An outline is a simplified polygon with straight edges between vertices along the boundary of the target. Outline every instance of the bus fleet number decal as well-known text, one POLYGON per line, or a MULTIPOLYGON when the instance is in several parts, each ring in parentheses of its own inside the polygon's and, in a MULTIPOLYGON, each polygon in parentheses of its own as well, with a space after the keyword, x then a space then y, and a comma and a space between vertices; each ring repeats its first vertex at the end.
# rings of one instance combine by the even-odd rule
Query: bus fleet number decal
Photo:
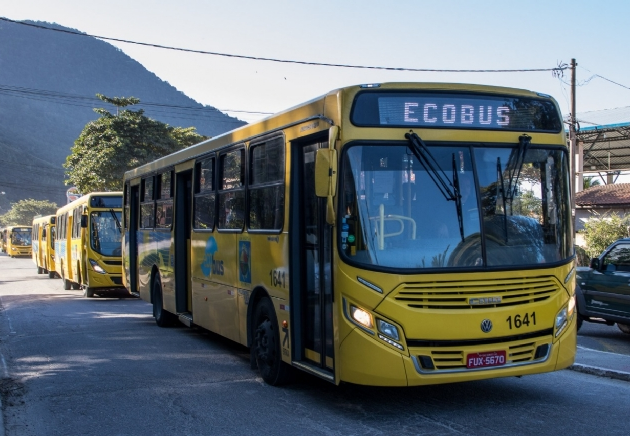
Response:
POLYGON ((518 314, 513 317, 510 315, 506 320, 509 326, 509 330, 514 328, 519 329, 524 326, 530 327, 530 323, 535 326, 536 324, 536 315, 534 311, 530 313, 526 313, 523 317, 523 315, 518 314))
POLYGON ((272 286, 275 287, 279 287, 286 288, 286 272, 281 270, 276 269, 270 271, 270 281, 272 286))

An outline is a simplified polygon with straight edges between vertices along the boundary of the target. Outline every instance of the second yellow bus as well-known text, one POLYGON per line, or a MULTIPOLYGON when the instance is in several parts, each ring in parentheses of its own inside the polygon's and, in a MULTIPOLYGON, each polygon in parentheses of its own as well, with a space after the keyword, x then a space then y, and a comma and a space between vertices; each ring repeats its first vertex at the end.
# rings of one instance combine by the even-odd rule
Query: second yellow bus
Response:
POLYGON ((85 195, 59 209, 56 215, 56 236, 55 247, 56 259, 55 268, 63 281, 64 289, 83 289, 84 296, 88 298, 109 292, 126 291, 122 284, 121 233, 120 225, 122 205, 122 192, 100 192, 85 195))

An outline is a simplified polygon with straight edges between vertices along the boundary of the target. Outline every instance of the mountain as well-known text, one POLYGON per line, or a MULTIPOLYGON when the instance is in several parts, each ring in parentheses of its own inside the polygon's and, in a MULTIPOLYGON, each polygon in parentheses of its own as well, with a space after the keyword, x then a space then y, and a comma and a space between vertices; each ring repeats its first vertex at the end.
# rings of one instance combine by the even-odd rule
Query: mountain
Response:
POLYGON ((22 24, 0 20, 0 214, 4 214, 13 202, 26 198, 53 201, 60 205, 66 203, 63 164, 75 140, 88 122, 99 118, 92 108, 101 106, 115 113, 115 108, 95 98, 97 93, 112 97, 138 97, 142 103, 130 109, 144 109, 145 115, 173 126, 187 127, 194 126, 201 135, 214 136, 241 126, 244 122, 224 114, 212 107, 201 105, 155 75, 117 48, 96 38, 37 28, 28 25, 42 26, 75 33, 80 31, 49 23, 26 21, 22 24))

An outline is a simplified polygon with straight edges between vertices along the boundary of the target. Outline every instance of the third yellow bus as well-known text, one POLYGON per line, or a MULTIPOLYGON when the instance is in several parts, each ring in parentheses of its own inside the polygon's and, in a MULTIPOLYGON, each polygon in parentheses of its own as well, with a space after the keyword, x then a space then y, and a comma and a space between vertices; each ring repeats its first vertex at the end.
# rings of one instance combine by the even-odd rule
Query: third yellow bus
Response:
POLYGON ((56 215, 34 217, 32 225, 32 254, 33 260, 36 265, 38 274, 48 274, 49 279, 57 277, 55 270, 55 255, 54 251, 55 243, 55 227, 56 215))

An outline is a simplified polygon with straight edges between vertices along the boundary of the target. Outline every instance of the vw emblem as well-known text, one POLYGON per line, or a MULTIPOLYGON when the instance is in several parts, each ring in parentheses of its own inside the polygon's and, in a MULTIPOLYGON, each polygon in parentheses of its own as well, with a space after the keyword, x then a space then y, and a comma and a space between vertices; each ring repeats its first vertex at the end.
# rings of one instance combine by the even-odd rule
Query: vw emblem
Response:
POLYGON ((492 329, 492 324, 491 320, 487 319, 484 319, 481 323, 481 330, 485 333, 489 333, 492 329))

